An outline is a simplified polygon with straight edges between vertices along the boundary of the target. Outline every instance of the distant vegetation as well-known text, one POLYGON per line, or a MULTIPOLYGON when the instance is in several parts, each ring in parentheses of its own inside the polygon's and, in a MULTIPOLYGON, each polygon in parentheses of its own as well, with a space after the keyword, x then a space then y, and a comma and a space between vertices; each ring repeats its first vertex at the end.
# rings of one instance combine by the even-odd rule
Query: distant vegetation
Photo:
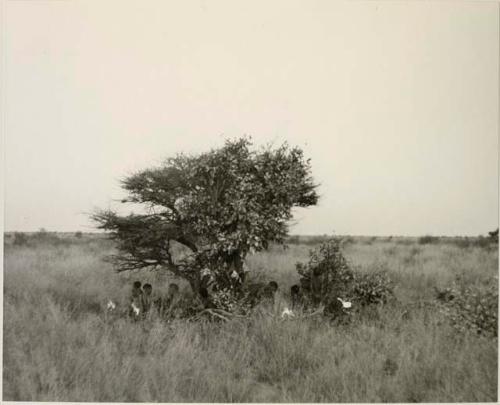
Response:
POLYGON ((103 233, 96 233, 90 234, 92 239, 88 239, 84 238, 84 234, 80 231, 73 233, 66 233, 50 232, 45 230, 41 230, 37 232, 17 232, 5 233, 4 236, 5 244, 23 247, 37 247, 41 245, 52 246, 67 246, 76 243, 75 239, 78 239, 80 243, 89 243, 97 238, 104 239, 108 237, 103 233))
POLYGON ((418 243, 422 245, 429 244, 437 243, 439 242, 439 238, 434 236, 426 235, 427 236, 423 236, 418 239, 418 243))
POLYGON ((492 242, 497 243, 498 243, 499 239, 499 228, 498 228, 494 231, 489 232, 489 237, 492 242))
MULTIPOLYGON (((442 237, 427 235, 416 238, 410 237, 391 236, 387 237, 365 236, 351 236, 347 235, 343 236, 339 236, 344 246, 353 243, 363 243, 369 245, 377 241, 393 242, 404 245, 411 244, 415 242, 421 245, 432 244, 452 244, 463 248, 472 247, 495 248, 495 244, 498 244, 498 230, 494 231, 488 232, 488 236, 478 235, 480 236, 450 237, 451 236, 442 237)), ((316 246, 327 241, 330 237, 327 235, 317 235, 313 236, 303 235, 291 235, 286 240, 287 243, 292 245, 299 244, 303 245, 316 246)))

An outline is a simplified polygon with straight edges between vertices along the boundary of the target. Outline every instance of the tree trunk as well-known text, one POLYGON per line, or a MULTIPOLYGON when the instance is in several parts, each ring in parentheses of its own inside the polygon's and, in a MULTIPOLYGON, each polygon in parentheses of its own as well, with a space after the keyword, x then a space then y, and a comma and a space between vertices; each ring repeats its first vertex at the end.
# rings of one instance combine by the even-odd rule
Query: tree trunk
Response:
POLYGON ((240 290, 245 281, 245 277, 246 275, 243 268, 244 260, 243 255, 239 252, 234 252, 229 259, 228 264, 231 285, 238 291, 240 290), (239 278, 239 280, 233 279, 232 275, 235 271, 239 278))

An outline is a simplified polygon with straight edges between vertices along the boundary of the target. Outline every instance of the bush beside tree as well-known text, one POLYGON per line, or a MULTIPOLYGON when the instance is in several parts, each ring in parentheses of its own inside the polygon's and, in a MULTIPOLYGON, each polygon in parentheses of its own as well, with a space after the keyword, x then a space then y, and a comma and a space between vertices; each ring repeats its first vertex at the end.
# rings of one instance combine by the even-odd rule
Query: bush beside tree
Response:
POLYGON ((333 238, 322 244, 316 249, 311 250, 308 263, 296 263, 296 269, 300 276, 300 283, 304 306, 311 308, 315 308, 322 305, 328 306, 339 299, 351 301, 353 306, 353 311, 369 305, 386 303, 393 295, 393 284, 386 272, 382 270, 366 273, 353 270, 341 251, 342 240, 338 238, 333 238))

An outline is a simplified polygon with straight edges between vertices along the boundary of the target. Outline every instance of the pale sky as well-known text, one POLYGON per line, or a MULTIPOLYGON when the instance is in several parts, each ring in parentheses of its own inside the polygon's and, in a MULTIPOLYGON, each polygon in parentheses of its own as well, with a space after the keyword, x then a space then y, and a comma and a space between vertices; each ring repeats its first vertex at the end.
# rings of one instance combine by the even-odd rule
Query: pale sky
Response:
POLYGON ((42 227, 52 231, 94 230, 86 214, 96 207, 116 209, 122 196, 118 181, 134 170, 147 168, 178 152, 200 152, 222 144, 225 137, 252 136, 256 144, 287 142, 302 147, 309 158, 321 198, 318 206, 298 211, 292 233, 307 234, 423 235, 480 235, 498 227, 499 21, 497 2, 393 1, 217 1, 3 1, 3 61, 5 172, 5 230, 34 231, 42 227))

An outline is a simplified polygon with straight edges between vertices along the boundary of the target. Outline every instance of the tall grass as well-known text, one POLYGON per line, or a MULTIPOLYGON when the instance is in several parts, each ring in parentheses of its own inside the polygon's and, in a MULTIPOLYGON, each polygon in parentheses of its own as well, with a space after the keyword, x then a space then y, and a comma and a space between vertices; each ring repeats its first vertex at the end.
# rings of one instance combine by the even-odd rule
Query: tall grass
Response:
MULTIPOLYGON (((3 399, 28 401, 267 402, 424 402, 497 401, 497 340, 467 333, 457 334, 434 309, 415 306, 409 317, 404 307, 385 305, 345 326, 332 326, 320 318, 302 318, 287 320, 257 314, 251 318, 211 324, 178 321, 165 323, 155 319, 134 323, 124 318, 105 315, 104 305, 109 297, 118 302, 125 300, 129 282, 135 279, 152 282, 156 292, 165 288, 169 278, 157 273, 116 274, 101 258, 112 251, 113 245, 85 236, 68 244, 24 246, 5 246, 3 399)), ((399 301, 411 303, 425 300, 432 296, 434 286, 447 285, 458 273, 473 283, 498 272, 498 254, 496 250, 472 246, 463 248, 450 244, 402 244, 397 240, 347 243, 345 252, 352 265, 365 272, 382 265, 396 282, 399 301)), ((254 278, 274 278, 280 285, 277 307, 286 305, 288 287, 297 282, 294 263, 307 260, 309 246, 297 244, 286 250, 276 247, 249 260, 254 278)))

